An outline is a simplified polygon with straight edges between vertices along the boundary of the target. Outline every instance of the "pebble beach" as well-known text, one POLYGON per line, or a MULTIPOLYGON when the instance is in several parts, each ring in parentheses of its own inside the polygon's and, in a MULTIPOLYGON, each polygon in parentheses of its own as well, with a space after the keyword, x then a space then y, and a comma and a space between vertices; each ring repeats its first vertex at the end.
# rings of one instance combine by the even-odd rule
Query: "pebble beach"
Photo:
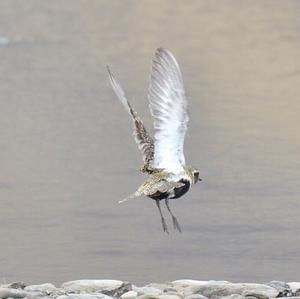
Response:
POLYGON ((233 283, 226 281, 205 281, 185 279, 170 282, 156 283, 150 283, 144 286, 137 286, 130 282, 115 280, 100 279, 102 280, 78 280, 66 282, 60 286, 56 286, 50 283, 46 283, 37 285, 27 285, 23 282, 15 282, 8 284, 2 284, 0 287, 0 298, 6 299, 13 298, 25 298, 32 299, 36 298, 43 299, 51 298, 60 299, 110 299, 114 298, 129 299, 206 299, 215 299, 219 298, 228 299, 262 299, 286 297, 293 298, 300 298, 300 282, 292 282, 272 281, 268 283, 233 283))

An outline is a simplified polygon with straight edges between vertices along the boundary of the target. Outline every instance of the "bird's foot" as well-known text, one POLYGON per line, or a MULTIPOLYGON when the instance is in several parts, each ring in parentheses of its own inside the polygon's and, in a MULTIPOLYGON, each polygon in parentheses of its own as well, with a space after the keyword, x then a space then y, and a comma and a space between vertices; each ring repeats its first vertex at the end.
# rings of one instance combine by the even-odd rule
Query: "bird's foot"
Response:
POLYGON ((161 219, 162 223, 163 231, 168 234, 169 234, 168 228, 166 222, 164 218, 161 219))
POLYGON ((176 229, 181 233, 182 232, 181 228, 177 219, 175 216, 172 216, 173 226, 176 231, 176 229))

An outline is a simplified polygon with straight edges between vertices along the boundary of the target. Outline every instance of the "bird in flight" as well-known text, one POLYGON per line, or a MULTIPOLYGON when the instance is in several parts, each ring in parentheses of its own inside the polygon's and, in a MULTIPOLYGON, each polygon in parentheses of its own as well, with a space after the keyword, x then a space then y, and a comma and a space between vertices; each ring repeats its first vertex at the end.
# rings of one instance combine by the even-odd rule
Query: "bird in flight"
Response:
POLYGON ((164 232, 169 233, 166 222, 161 210, 160 201, 164 200, 167 208, 172 218, 174 228, 180 232, 182 231, 178 221, 172 212, 169 205, 169 200, 181 197, 190 189, 191 185, 201 181, 199 177, 199 170, 185 165, 185 159, 183 151, 185 134, 187 130, 187 124, 189 119, 187 109, 187 102, 181 72, 178 64, 174 56, 169 50, 162 48, 158 48, 155 53, 152 63, 149 92, 149 106, 154 122, 154 141, 148 133, 142 121, 127 99, 122 88, 107 66, 110 82, 115 93, 133 120, 134 134, 135 140, 142 154, 144 163, 141 169, 141 171, 149 175, 145 182, 138 188, 136 192, 118 203, 121 203, 133 198, 145 195, 155 201, 159 211, 164 232))

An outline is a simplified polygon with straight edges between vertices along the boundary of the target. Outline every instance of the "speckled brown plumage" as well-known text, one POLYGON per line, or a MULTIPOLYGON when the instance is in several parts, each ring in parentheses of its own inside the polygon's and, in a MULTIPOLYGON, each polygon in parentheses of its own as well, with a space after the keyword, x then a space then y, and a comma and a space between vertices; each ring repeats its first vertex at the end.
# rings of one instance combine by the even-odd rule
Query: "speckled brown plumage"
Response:
POLYGON ((145 182, 139 187, 137 191, 120 202, 144 195, 155 200, 160 213, 163 230, 168 233, 168 229, 160 207, 160 201, 164 199, 167 208, 172 218, 174 228, 180 232, 182 231, 176 218, 173 214, 169 206, 169 199, 179 198, 186 193, 190 189, 191 185, 199 181, 199 171, 192 167, 185 166, 185 158, 183 152, 183 146, 188 120, 187 102, 181 73, 177 61, 170 51, 162 48, 158 48, 153 59, 149 90, 149 106, 154 122, 154 141, 149 135, 142 121, 127 99, 123 90, 108 68, 111 84, 116 94, 123 105, 132 118, 134 127, 134 136, 137 144, 142 153, 144 165, 142 166, 141 171, 149 175, 145 182))

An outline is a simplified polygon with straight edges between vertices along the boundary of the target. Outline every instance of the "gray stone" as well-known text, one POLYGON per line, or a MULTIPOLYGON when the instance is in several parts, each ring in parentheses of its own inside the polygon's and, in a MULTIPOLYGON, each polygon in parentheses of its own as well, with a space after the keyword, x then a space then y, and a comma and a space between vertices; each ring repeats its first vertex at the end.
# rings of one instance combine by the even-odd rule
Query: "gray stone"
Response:
POLYGON ((121 296, 122 299, 133 299, 137 297, 138 295, 139 294, 135 291, 131 290, 132 291, 129 291, 125 293, 122 295, 121 296))
POLYGON ((206 299, 208 298, 200 294, 191 294, 193 295, 189 295, 185 297, 183 298, 185 299, 206 299))
POLYGON ((9 288, 20 289, 24 289, 26 286, 27 285, 23 282, 12 282, 14 283, 10 283, 8 286, 9 288))
POLYGON ((183 295, 184 296, 188 296, 194 294, 198 294, 199 288, 200 288, 209 284, 215 284, 229 283, 226 281, 206 281, 190 280, 187 279, 183 280, 177 280, 172 282, 172 283, 174 287, 177 291, 178 293, 183 295))
POLYGON ((235 294, 246 296, 254 296, 258 298, 262 296, 266 296, 268 298, 275 298, 280 293, 276 289, 270 286, 265 285, 261 284, 247 283, 232 283, 224 281, 210 281, 206 282, 199 282, 197 283, 193 282, 193 285, 183 287, 183 284, 176 290, 184 296, 195 294, 200 294, 205 296, 209 298, 218 298, 228 296, 235 294))
POLYGON ((113 291, 119 288, 123 285, 123 282, 118 280, 74 280, 76 281, 72 281, 66 282, 62 284, 62 288, 68 292, 82 292, 89 293, 107 291, 113 291))
POLYGON ((265 294, 254 292, 251 291, 247 293, 245 298, 247 299, 251 298, 260 299, 269 299, 269 297, 265 294))
POLYGON ((253 296, 257 298, 261 298, 265 296, 265 297, 270 298, 274 298, 278 296, 279 292, 274 288, 273 287, 262 284, 250 283, 241 283, 239 284, 235 284, 239 286, 242 290, 243 288, 242 295, 247 296, 253 296))
POLYGON ((32 285, 25 287, 25 291, 32 292, 40 292, 45 294, 49 294, 53 293, 53 292, 58 290, 53 284, 49 283, 45 283, 45 284, 36 285, 32 285))
POLYGON ((154 295, 144 294, 145 295, 138 296, 137 299, 159 299, 159 297, 154 295))
POLYGON ((159 295, 158 298, 161 299, 182 299, 182 297, 178 295, 172 294, 161 294, 163 295, 159 295))
POLYGON ((112 297, 117 298, 121 297, 123 294, 132 290, 132 284, 127 282, 123 282, 121 286, 120 287, 113 290, 102 290, 101 293, 105 294, 112 297))
POLYGON ((0 290, 0 298, 4 299, 9 298, 23 298, 27 296, 28 295, 26 291, 11 288, 7 288, 1 287, 0 290))
POLYGON ((290 287, 287 283, 280 281, 271 281, 271 282, 266 285, 268 285, 275 288, 278 292, 279 292, 278 297, 288 297, 292 296, 292 291, 290 287))
POLYGON ((174 294, 174 293, 177 294, 177 290, 175 288, 171 287, 168 287, 164 289, 163 292, 163 293, 174 294))
POLYGON ((293 296, 299 296, 300 294, 300 282, 289 282, 287 283, 292 291, 293 296))
POLYGON ((142 295, 150 295, 154 296, 158 295, 162 293, 162 290, 154 287, 149 286, 139 287, 133 286, 132 289, 137 292, 139 296, 142 295))
POLYGON ((171 283, 153 283, 146 285, 146 287, 150 287, 154 288, 159 289, 162 291, 167 288, 172 287, 173 287, 173 284, 171 283))
MULTIPOLYGON (((37 298, 35 299, 44 298, 49 298, 51 296, 52 298, 53 296, 54 298, 53 294, 49 295, 51 294, 46 294, 39 291, 32 291, 31 293, 30 291, 24 299, 28 299, 37 298)), ((58 294, 57 296, 54 296, 56 297, 59 296, 58 294)))
POLYGON ((114 299, 111 297, 100 293, 94 294, 89 294, 81 293, 79 294, 70 294, 58 296, 56 299, 114 299))
POLYGON ((175 287, 176 284, 176 286, 181 285, 179 286, 185 287, 197 285, 198 287, 198 285, 202 285, 208 282, 209 281, 202 281, 190 279, 180 279, 182 280, 178 280, 172 281, 172 283, 175 287))
MULTIPOLYGON (((219 299, 245 299, 245 297, 239 294, 233 294, 231 295, 222 297, 219 299)), ((246 298, 248 299, 248 297, 246 298)))
POLYGON ((178 290, 178 289, 180 290, 193 287, 198 287, 204 285, 208 283, 208 281, 203 281, 187 279, 182 279, 184 280, 180 280, 172 281, 172 285, 178 290))

